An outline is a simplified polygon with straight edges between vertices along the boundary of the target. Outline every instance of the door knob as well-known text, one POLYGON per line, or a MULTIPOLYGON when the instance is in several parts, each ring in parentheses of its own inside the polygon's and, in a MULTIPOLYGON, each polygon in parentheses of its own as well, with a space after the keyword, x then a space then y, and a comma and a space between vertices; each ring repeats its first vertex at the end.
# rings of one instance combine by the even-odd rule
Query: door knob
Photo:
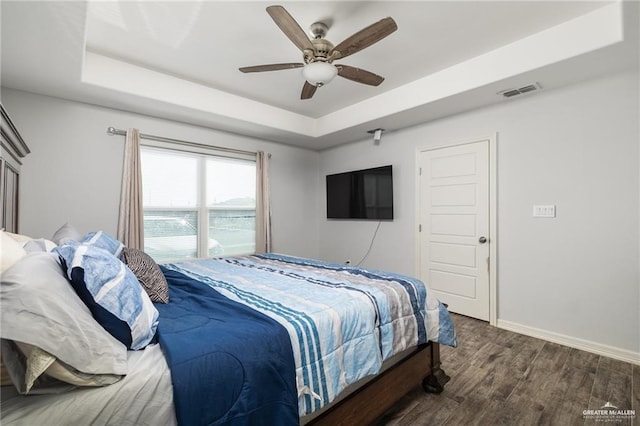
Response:
POLYGON ((478 241, 479 241, 480 244, 485 244, 487 242, 487 238, 483 236, 481 236, 478 241))

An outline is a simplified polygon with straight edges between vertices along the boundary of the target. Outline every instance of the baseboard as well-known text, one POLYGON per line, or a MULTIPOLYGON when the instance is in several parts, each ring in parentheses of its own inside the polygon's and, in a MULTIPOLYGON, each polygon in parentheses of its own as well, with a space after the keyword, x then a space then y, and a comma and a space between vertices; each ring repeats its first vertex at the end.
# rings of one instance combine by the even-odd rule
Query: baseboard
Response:
POLYGON ((566 335, 523 325, 505 320, 498 319, 496 326, 499 328, 548 341, 566 346, 619 360, 637 365, 640 365, 640 353, 628 350, 610 346, 566 335))

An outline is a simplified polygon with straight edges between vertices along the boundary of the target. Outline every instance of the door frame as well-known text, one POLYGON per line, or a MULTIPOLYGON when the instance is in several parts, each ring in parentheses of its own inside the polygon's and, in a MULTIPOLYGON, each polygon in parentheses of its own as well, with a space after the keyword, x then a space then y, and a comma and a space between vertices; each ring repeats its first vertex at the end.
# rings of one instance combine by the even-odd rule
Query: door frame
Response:
POLYGON ((497 245, 498 241, 497 234, 497 132, 492 135, 484 137, 475 137, 471 139, 458 141, 454 141, 422 146, 417 148, 415 154, 415 214, 414 218, 415 240, 415 257, 414 261, 415 267, 415 273, 419 278, 421 270, 420 261, 421 256, 420 239, 421 233, 419 228, 420 222, 420 199, 421 195, 420 178, 420 161, 421 153, 427 151, 464 145, 485 141, 489 142, 489 236, 489 321, 490 325, 497 326, 497 245))

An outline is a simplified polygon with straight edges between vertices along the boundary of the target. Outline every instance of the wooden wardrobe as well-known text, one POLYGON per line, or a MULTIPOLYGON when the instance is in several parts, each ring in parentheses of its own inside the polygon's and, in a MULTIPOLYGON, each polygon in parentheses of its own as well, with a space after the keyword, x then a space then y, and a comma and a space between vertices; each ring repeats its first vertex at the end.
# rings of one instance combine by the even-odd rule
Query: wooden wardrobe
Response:
POLYGON ((0 227, 9 232, 18 233, 19 184, 20 170, 22 163, 22 159, 30 152, 28 147, 17 130, 7 112, 2 104, 0 104, 0 112, 1 116, 0 129, 0 206, 0 227))

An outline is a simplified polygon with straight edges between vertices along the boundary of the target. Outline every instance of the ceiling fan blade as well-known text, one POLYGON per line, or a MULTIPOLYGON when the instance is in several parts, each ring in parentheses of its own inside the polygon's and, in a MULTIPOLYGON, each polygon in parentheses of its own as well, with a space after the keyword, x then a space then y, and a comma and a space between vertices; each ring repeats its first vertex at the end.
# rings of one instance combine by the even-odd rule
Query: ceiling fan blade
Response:
POLYGON ((305 82, 302 89, 301 95, 301 99, 309 99, 313 96, 317 89, 317 86, 311 84, 306 81, 305 82))
POLYGON ((384 77, 378 75, 368 71, 358 68, 340 64, 336 64, 338 71, 338 75, 342 77, 356 82, 373 86, 377 86, 384 81, 384 77))
POLYGON ((287 12, 285 8, 281 6, 270 6, 265 8, 273 20, 289 39, 302 51, 309 49, 313 51, 314 47, 311 41, 304 31, 291 15, 287 12))
POLYGON ((239 68, 240 71, 244 73, 271 71, 290 69, 299 68, 303 67, 305 65, 302 63, 282 63, 278 64, 271 64, 252 66, 239 68))
POLYGON ((331 52, 339 52, 335 59, 347 57, 379 41, 387 36, 397 30, 397 24, 391 17, 387 17, 365 28, 354 34, 333 48, 331 52))

